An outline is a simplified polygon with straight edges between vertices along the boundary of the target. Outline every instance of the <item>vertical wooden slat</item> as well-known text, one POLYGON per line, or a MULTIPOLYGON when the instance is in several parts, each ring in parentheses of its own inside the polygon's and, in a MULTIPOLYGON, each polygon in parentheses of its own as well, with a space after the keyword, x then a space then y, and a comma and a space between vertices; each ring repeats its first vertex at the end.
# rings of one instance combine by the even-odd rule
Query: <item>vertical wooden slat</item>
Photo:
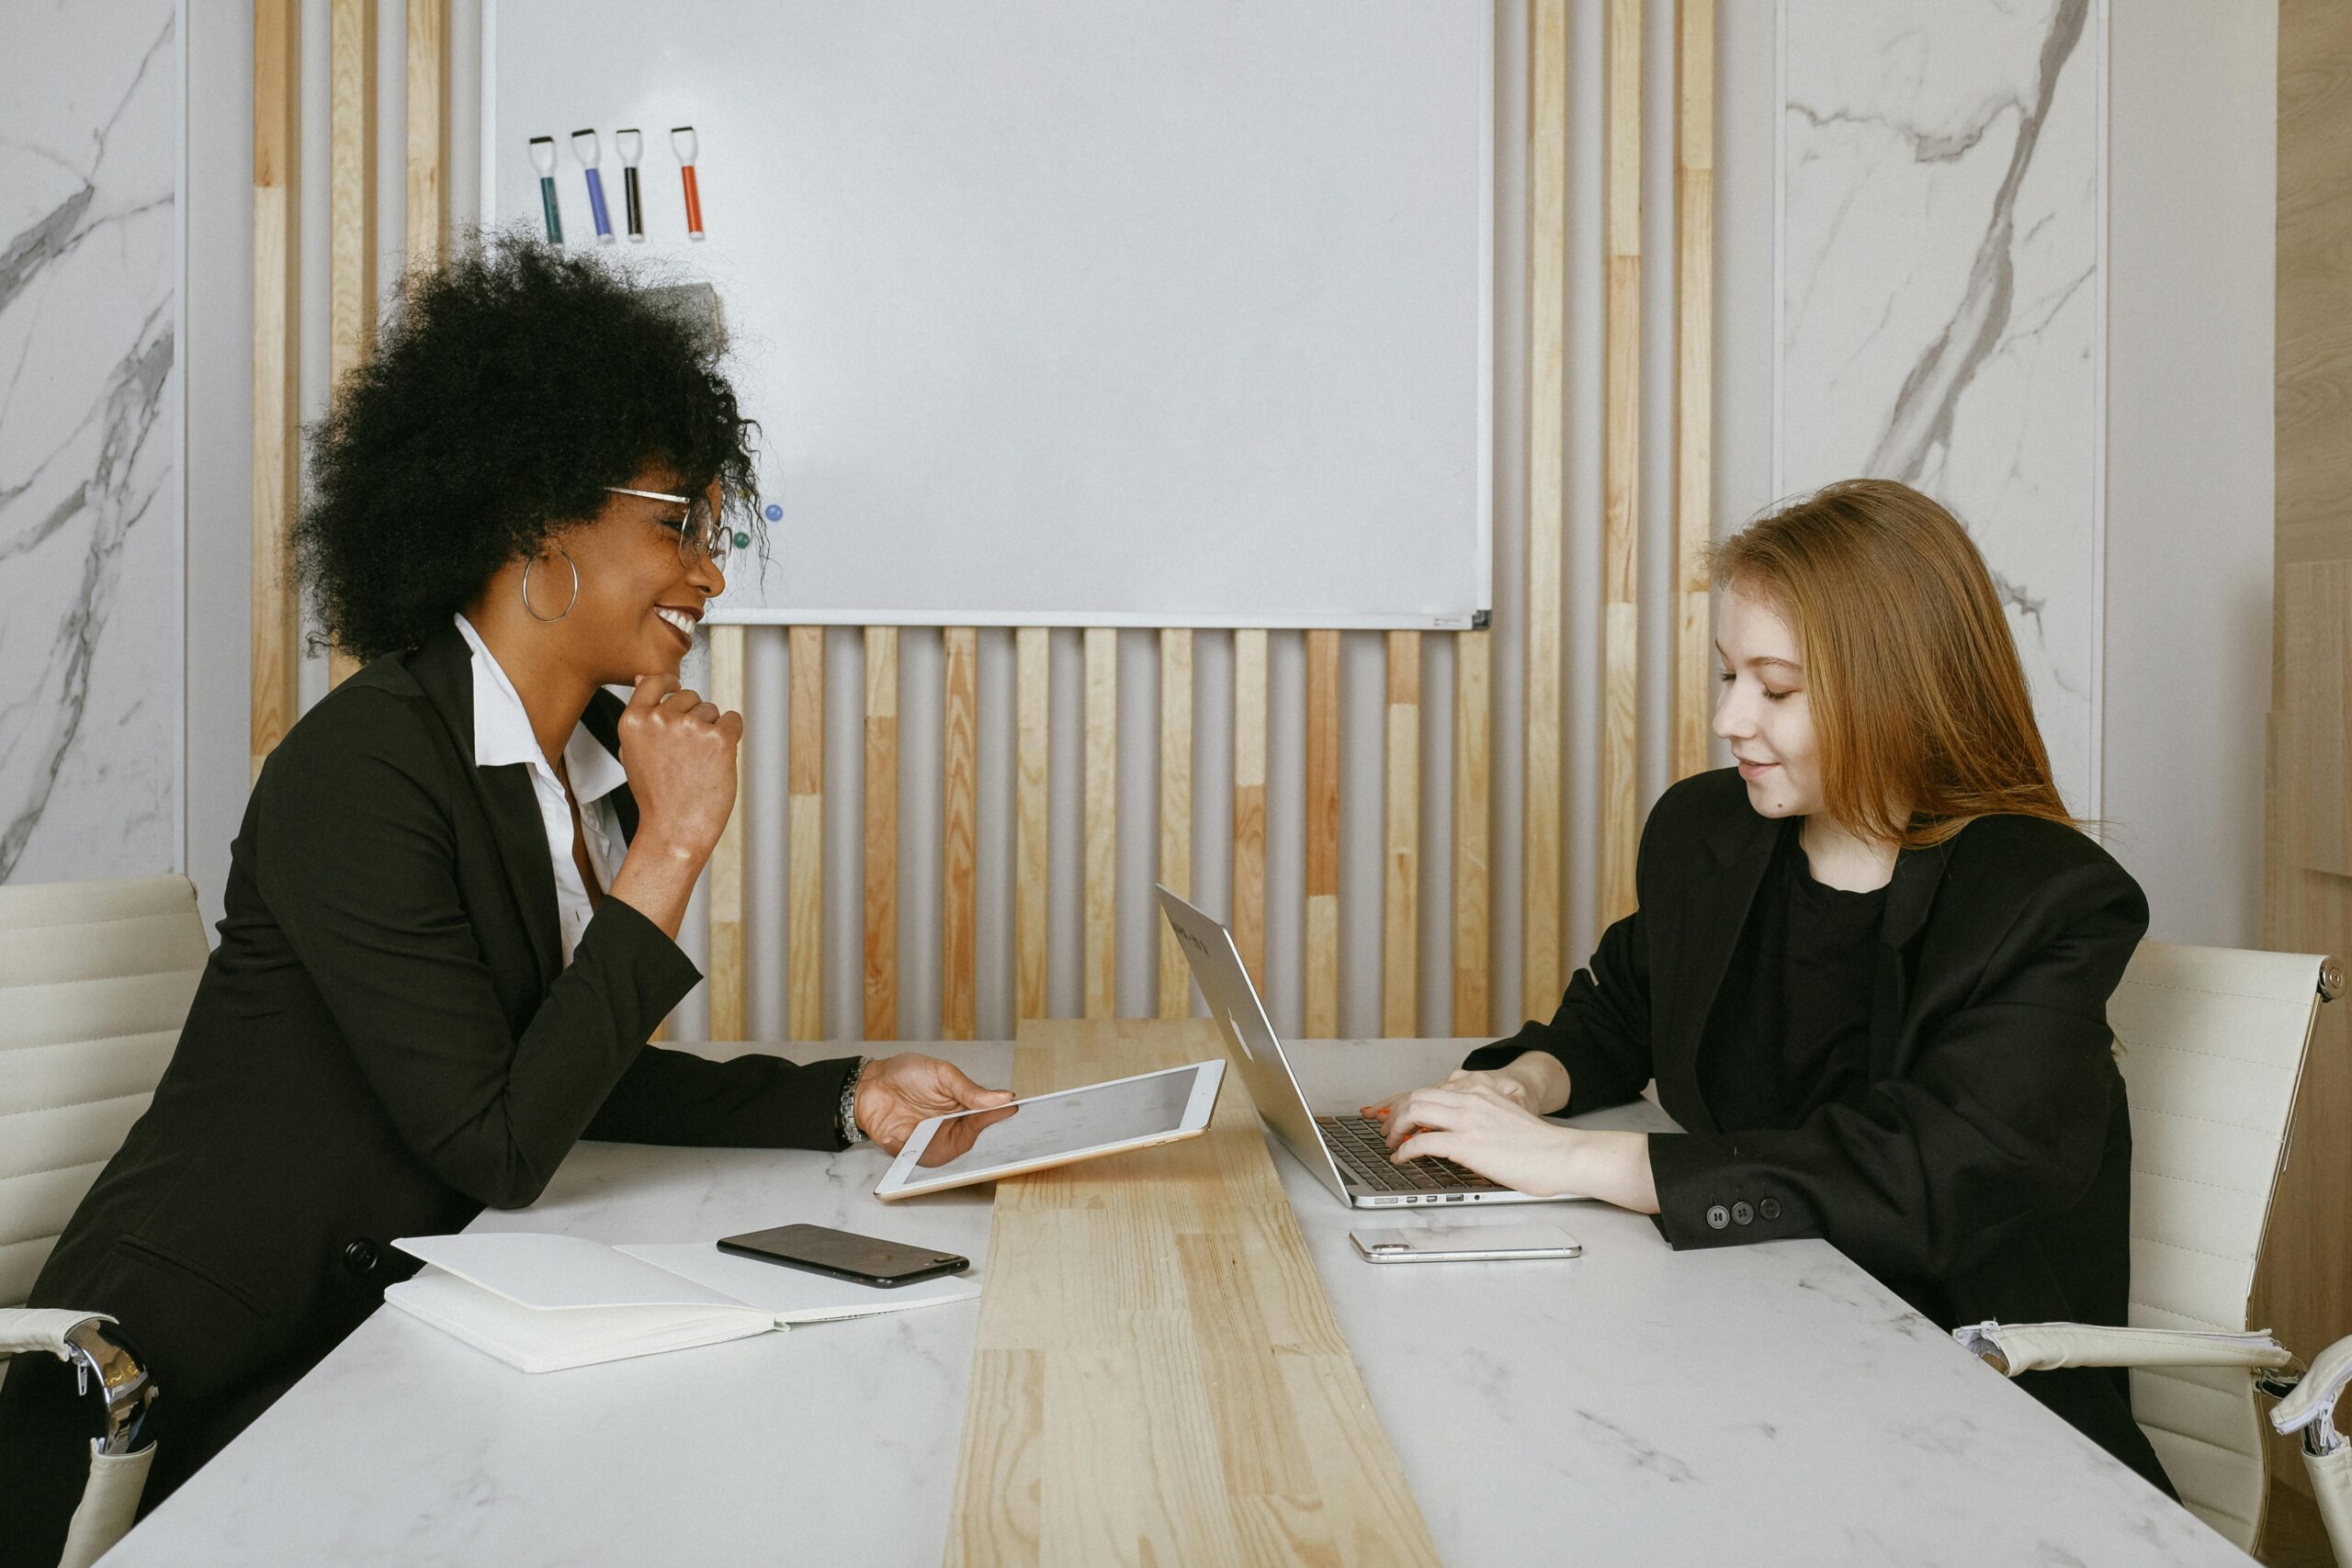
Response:
POLYGON ((1231 931, 1244 965, 1261 990, 1264 985, 1265 926, 1265 817, 1268 633, 1262 628, 1241 628, 1234 633, 1233 861, 1231 931))
POLYGON ((1678 0, 1676 161, 1677 223, 1674 550, 1676 568, 1670 775, 1679 780, 1708 768, 1713 665, 1707 554, 1712 536, 1712 455, 1713 153, 1714 94, 1714 0, 1678 0))
MULTIPOLYGON (((747 793, 742 789, 743 758, 739 748, 737 803, 708 862, 709 940, 708 953, 709 1011, 708 1038, 717 1041, 743 1040, 747 1032, 747 986, 744 911, 744 821, 747 793)), ((746 631, 742 626, 717 626, 708 632, 711 665, 709 699, 722 709, 741 712, 746 702, 746 631)))
MULTIPOLYGON (((1170 628, 1160 631, 1159 881, 1180 897, 1191 898, 1193 717, 1193 632, 1187 628, 1170 628)), ((1165 1020, 1190 1016, 1190 971, 1171 929, 1164 919, 1154 919, 1158 934, 1158 1015, 1165 1020)))
POLYGON ((446 175, 448 159, 447 71, 449 38, 448 0, 406 0, 406 116, 405 254, 409 267, 436 266, 447 243, 447 218, 446 175))
POLYGON ((1475 629, 1456 636, 1453 761, 1453 1032, 1461 1037, 1483 1034, 1492 1029, 1489 969, 1489 810, 1491 633, 1475 629))
POLYGON ((1117 631, 1098 626, 1084 633, 1084 935, 1085 952, 1084 1017, 1107 1020, 1117 1015, 1115 956, 1117 813, 1117 631))
POLYGON ((1563 991, 1562 955, 1565 875, 1562 641, 1563 548, 1566 525, 1565 362, 1566 81, 1568 60, 1566 0, 1531 0, 1528 183, 1529 243, 1528 539, 1523 771, 1522 991, 1528 1016, 1550 1018, 1563 991))
POLYGON ((1599 924, 1605 926, 1634 909, 1634 873, 1639 829, 1637 731, 1639 638, 1638 620, 1641 249, 1640 236, 1642 0, 1609 0, 1604 30, 1605 79, 1604 223, 1606 266, 1602 448, 1602 540, 1603 615, 1600 671, 1600 852, 1597 890, 1599 924))
POLYGON ((789 1034, 797 1041, 826 1039, 823 1013, 824 754, 824 629, 820 626, 793 626, 788 633, 789 675, 787 964, 789 1034))
POLYGON ((1022 627, 1016 632, 1017 696, 1016 743, 1016 977, 1017 1016, 1023 1019, 1046 1017, 1048 1010, 1047 929, 1048 848, 1047 798, 1049 762, 1050 632, 1043 627, 1022 627))
MULTIPOLYGON (((373 345, 375 312, 375 236, 376 10, 374 0, 330 0, 330 70, 329 365, 331 388, 339 388, 347 373, 363 360, 373 345)), ((338 684, 357 668, 356 661, 338 648, 330 651, 330 682, 338 684)))
POLYGON ((1305 870, 1304 1033, 1310 1038, 1329 1038, 1338 1034, 1339 959, 1339 671, 1340 633, 1325 627, 1306 632, 1305 870))
POLYGON ((948 1040, 971 1040, 976 1027, 978 752, 977 635, 972 627, 955 627, 944 630, 943 787, 942 1035, 948 1040))
POLYGON ((865 630, 865 671, 864 817, 864 1038, 875 1042, 897 1037, 898 982, 898 632, 895 626, 869 626, 865 630))
POLYGON ((300 74, 300 0, 256 0, 254 13, 253 508, 252 512, 250 759, 253 777, 297 717, 300 660, 298 600, 290 585, 290 530, 298 488, 298 368, 300 74))
POLYGON ((1386 705, 1385 837, 1383 962, 1383 1033, 1392 1038, 1418 1035, 1418 908, 1419 779, 1420 633, 1401 629, 1387 634, 1386 705))

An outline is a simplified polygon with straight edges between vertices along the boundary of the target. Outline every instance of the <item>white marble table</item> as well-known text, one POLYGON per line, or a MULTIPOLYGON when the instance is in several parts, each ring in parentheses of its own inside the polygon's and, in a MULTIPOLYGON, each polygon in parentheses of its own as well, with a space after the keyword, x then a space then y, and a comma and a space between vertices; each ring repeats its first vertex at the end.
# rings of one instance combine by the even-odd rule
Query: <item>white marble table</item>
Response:
MULTIPOLYGON (((1331 1300, 1441 1553, 1463 1568, 1541 1564, 2243 1564, 2250 1561, 1987 1369, 1823 1242, 1785 1242, 1676 1255, 1645 1219, 1589 1203, 1448 1213, 1486 1224, 1555 1219, 1585 1244, 1577 1261, 1374 1269, 1355 1258, 1346 1232, 1406 1217, 1347 1212, 1295 1160, 1274 1155, 1331 1300)), ((517 1373, 396 1312, 380 1312, 124 1541, 108 1564, 813 1562, 936 1564, 945 1534, 978 1305, 967 1302, 537 1377, 517 1373)), ((869 1195, 885 1156, 582 1145, 533 1209, 484 1214, 474 1228, 562 1231, 617 1242, 701 1240, 795 1220, 983 1254, 990 1189, 884 1206, 869 1195)), ((1376 1090, 1425 1080, 1460 1057, 1458 1042, 1309 1043, 1296 1049, 1303 1083, 1317 1108, 1353 1108, 1376 1090)), ((930 1046, 989 1083, 1008 1078, 1009 1045, 930 1046)), ((1645 1104, 1593 1119, 1597 1124, 1669 1126, 1645 1104)))

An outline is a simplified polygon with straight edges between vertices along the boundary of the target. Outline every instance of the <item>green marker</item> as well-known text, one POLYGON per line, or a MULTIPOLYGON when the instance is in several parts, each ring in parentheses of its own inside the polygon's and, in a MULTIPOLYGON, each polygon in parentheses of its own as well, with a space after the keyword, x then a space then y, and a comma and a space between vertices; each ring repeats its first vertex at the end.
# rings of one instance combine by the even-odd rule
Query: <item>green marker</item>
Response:
POLYGON ((552 137, 537 137, 530 140, 529 147, 533 163, 539 175, 539 186, 548 240, 552 244, 560 245, 564 241, 554 175, 558 153, 552 137))

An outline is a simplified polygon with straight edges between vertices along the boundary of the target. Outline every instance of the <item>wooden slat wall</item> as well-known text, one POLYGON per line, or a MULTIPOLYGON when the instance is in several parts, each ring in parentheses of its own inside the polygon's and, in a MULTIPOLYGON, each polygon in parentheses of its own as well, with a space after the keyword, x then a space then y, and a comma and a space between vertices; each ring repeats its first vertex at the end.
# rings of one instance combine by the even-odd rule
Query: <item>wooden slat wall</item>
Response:
MULTIPOLYGON (((1193 705, 1193 633, 1190 629, 1171 628, 1160 632, 1159 824, 1159 880, 1172 892, 1191 897, 1193 705)), ((1190 973, 1171 928, 1159 919, 1158 929, 1158 1017, 1170 1021, 1190 1015, 1190 973)))
POLYGON ((1634 873, 1641 815, 1638 793, 1639 606, 1638 603, 1640 433, 1642 0, 1609 0, 1604 27, 1606 131, 1604 151, 1605 318, 1602 436, 1602 644, 1600 666, 1600 842, 1597 927, 1604 927, 1631 911, 1634 904, 1634 873))
POLYGON ((899 842, 898 760, 899 632, 896 627, 879 626, 865 628, 864 918, 864 1039, 888 1041, 897 1036, 899 987, 898 944, 898 851, 899 842))
POLYGON ((1024 627, 1016 631, 1016 959, 1015 964, 1016 1017, 1047 1017, 1047 939, 1048 837, 1047 799, 1049 760, 1050 633, 1044 627, 1024 627))
POLYGON ((1528 439, 1522 856, 1522 993, 1528 1016, 1549 1018, 1562 992, 1566 865, 1564 827, 1562 608, 1566 501, 1566 359, 1567 32, 1566 0, 1529 0, 1528 292, 1528 439))
MULTIPOLYGON (((329 362, 331 387, 339 387, 345 376, 363 360, 373 345, 376 305, 376 7, 373 0, 331 0, 330 80, 329 362)), ((330 682, 338 684, 357 668, 355 660, 338 648, 330 653, 330 682)))
POLYGON ((1266 765, 1268 677, 1268 633, 1262 629, 1244 628, 1234 632, 1233 864, 1230 925, 1236 947, 1253 981, 1262 988, 1265 975, 1266 765))
POLYGON ((1708 768, 1714 672, 1707 554, 1712 538, 1713 250, 1713 231, 1714 0, 1677 0, 1676 226, 1674 598, 1669 777, 1679 781, 1708 768))
MULTIPOLYGON (((2278 10, 2276 273, 2274 364, 2275 491, 2273 655, 2266 800, 2264 945, 2287 952, 2321 953, 2352 964, 2352 843, 2347 842, 2344 783, 2352 727, 2352 517, 2344 502, 2352 490, 2352 204, 2344 199, 2344 148, 2352 142, 2352 11, 2335 0, 2285 0, 2278 10)), ((2352 1120, 2352 997, 2320 1008, 2294 1111, 2299 1132, 2274 1200, 2249 1319, 2273 1325, 2286 1344, 2308 1358, 2352 1327, 2352 1149, 2339 1134, 2352 1120)), ((2274 1439, 2272 1474, 2308 1495, 2312 1484, 2291 1438, 2274 1439)))
MULTIPOLYGON (((1529 1012, 1549 1013, 1565 981, 1566 379, 1568 25, 1566 0, 1530 0, 1528 28, 1528 502, 1521 990, 1529 1012)), ((1449 636, 1454 672, 1451 734, 1427 734, 1420 716, 1420 634, 1389 634, 1384 726, 1380 1006, 1384 1033, 1418 1031, 1421 944, 1443 941, 1452 981, 1451 1028, 1475 1035, 1497 1026, 1490 975, 1492 636, 1481 630, 1449 636), (1447 745, 1452 778, 1450 910, 1424 920, 1419 893, 1422 746, 1447 745)), ((1604 84, 1602 577, 1591 586, 1602 616, 1599 912, 1604 919, 1630 906, 1637 800, 1641 0, 1608 0, 1597 77, 1604 84)), ((295 718, 299 632, 285 553, 296 478, 298 7, 289 0, 257 0, 256 18, 254 767, 295 718)), ((1676 777, 1705 766, 1713 666, 1703 552, 1710 537, 1714 0, 1676 0, 1674 524, 1668 756, 1676 777)), ((331 0, 330 364, 338 378, 370 350, 375 319, 374 0, 331 0)), ((944 628, 940 1033, 967 1039, 978 1026, 978 634, 944 628)), ((824 629, 786 629, 790 674, 786 1023, 795 1039, 824 1039, 824 629)), ((865 627, 862 1014, 834 1028, 888 1040, 899 1029, 897 897, 901 834, 898 781, 898 628, 865 627)), ((1306 631, 1302 1016, 1307 1035, 1338 1033, 1341 634, 1306 631)), ((1020 1018, 1047 1012, 1050 632, 1015 630, 1014 755, 1012 1001, 1020 1018)), ((1085 632, 1080 993, 1089 1017, 1117 1013, 1117 633, 1085 632)), ((1266 976, 1268 633, 1246 628, 1234 635, 1231 923, 1248 967, 1266 976)), ((407 255, 428 265, 447 246, 449 0, 407 0, 407 255)), ((1193 633, 1159 632, 1158 878, 1188 896, 1193 886, 1193 633)), ((714 855, 709 890, 713 1037, 748 1033, 747 867, 740 817, 714 855)), ((712 628, 712 695, 725 706, 745 706, 746 631, 712 628)), ((1156 1012, 1173 1019, 1191 1010, 1182 952, 1156 920, 1156 1012)))
MULTIPOLYGON (((707 968, 709 987, 708 1039, 732 1042, 747 1037, 747 969, 744 922, 744 856, 745 819, 744 756, 739 746, 737 805, 707 863, 709 932, 707 968)), ((710 700, 722 709, 740 713, 748 705, 746 628, 738 625, 712 627, 707 634, 710 655, 710 700)))
POLYGON ((1310 1038, 1330 1038, 1338 1033, 1339 1003, 1340 718, 1339 682, 1340 632, 1316 628, 1306 633, 1304 919, 1304 1033, 1310 1038))
POLYGON ((406 0, 406 121, 405 254, 408 266, 435 266, 447 243, 447 172, 449 139, 447 68, 449 42, 448 0, 406 0))
POLYGON ((1476 1036, 1497 1027, 1491 1016, 1489 903, 1491 894, 1489 819, 1491 697, 1491 633, 1476 629, 1454 637, 1455 665, 1453 761, 1453 1030, 1458 1036, 1476 1036))
POLYGON ((1105 1020, 1117 1015, 1115 959, 1117 817, 1117 631, 1112 627, 1088 628, 1084 637, 1083 825, 1084 836, 1083 931, 1084 943, 1084 1017, 1105 1020))
POLYGON ((1383 1034, 1393 1038, 1418 1034, 1418 901, 1420 736, 1420 633, 1394 630, 1387 635, 1383 976, 1383 1034))
POLYGON ((797 626, 789 631, 789 735, 787 799, 788 877, 787 897, 787 1021, 792 1038, 807 1041, 827 1038, 823 1008, 824 900, 824 629, 797 626))
POLYGON ((298 604, 290 589, 290 531, 299 488, 299 312, 300 0, 256 0, 254 10, 254 382, 250 750, 252 778, 298 717, 300 659, 298 604))
POLYGON ((977 1014, 978 843, 978 725, 977 632, 962 626, 944 632, 944 673, 943 701, 943 875, 941 1032, 944 1039, 973 1039, 977 1014))

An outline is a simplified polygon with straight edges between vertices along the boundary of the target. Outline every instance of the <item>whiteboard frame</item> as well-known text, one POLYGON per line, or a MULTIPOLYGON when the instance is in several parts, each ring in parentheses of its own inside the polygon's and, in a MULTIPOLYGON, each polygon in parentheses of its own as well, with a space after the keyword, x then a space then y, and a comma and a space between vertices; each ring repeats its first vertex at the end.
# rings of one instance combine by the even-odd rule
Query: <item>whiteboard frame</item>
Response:
MULTIPOLYGON (((1476 466, 1476 543, 1479 606, 1474 613, 1425 615, 1372 614, 1325 617, 1235 616, 1199 613, 1078 612, 947 614, 939 612, 815 610, 799 613, 770 608, 711 607, 709 625, 886 626, 1000 626, 1390 630, 1406 629, 1458 630, 1484 628, 1490 624, 1494 601, 1494 468, 1498 459, 1494 426, 1495 235, 1497 15, 1502 0, 1495 0, 1485 8, 1485 58, 1481 110, 1476 442, 1482 459, 1476 466)), ((497 43, 500 0, 481 0, 481 80, 476 222, 485 234, 494 230, 497 181, 497 43)))

